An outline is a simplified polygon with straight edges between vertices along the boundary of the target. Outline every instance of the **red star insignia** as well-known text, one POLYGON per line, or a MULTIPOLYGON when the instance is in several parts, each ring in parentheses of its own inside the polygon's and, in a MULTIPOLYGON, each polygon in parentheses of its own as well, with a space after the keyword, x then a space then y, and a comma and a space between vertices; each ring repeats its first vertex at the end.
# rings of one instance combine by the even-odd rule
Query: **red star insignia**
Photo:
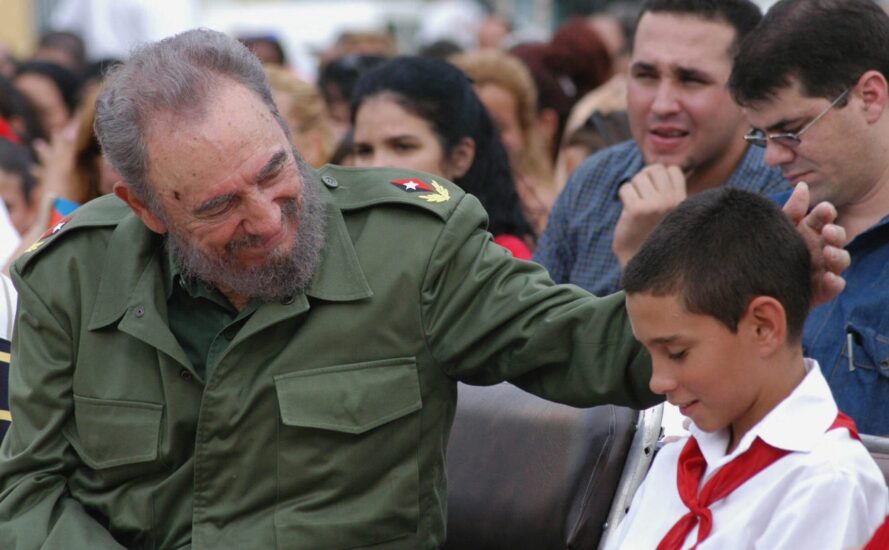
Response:
POLYGON ((393 180, 389 182, 407 192, 433 192, 434 190, 426 183, 418 179, 405 179, 401 180, 393 180))
POLYGON ((67 216, 58 223, 45 232, 39 239, 44 239, 57 233, 69 222, 72 216, 67 216))

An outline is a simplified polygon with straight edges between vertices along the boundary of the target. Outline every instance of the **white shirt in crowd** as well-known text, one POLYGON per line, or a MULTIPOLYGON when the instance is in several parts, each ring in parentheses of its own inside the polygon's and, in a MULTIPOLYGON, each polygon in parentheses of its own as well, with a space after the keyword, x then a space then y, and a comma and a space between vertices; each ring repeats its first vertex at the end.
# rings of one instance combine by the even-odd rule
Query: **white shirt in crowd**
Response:
POLYGON ((17 300, 17 294, 10 279, 6 276, 0 273, 0 339, 11 340, 17 300))
MULTIPOLYGON (((863 445, 842 428, 827 431, 839 412, 817 362, 806 359, 806 377, 793 392, 745 435, 731 455, 724 455, 728 442, 728 430, 712 433, 703 432, 692 423, 690 428, 708 464, 701 487, 724 465, 748 449, 756 437, 775 447, 792 451, 739 487, 725 498, 712 504, 713 528, 708 538, 697 547, 701 550, 754 548, 771 549, 844 549, 866 543, 887 515, 889 496, 883 476, 863 445)), ((609 549, 654 549, 671 528, 688 510, 679 497, 677 486, 677 468, 679 456, 687 437, 664 446, 659 452, 645 480, 635 495, 628 514, 618 527, 609 549)), ((691 548, 698 537, 696 526, 688 536, 683 548, 691 548)))
POLYGON ((20 244, 21 239, 18 233, 12 224, 4 202, 0 199, 0 268, 2 268, 9 260, 20 244))

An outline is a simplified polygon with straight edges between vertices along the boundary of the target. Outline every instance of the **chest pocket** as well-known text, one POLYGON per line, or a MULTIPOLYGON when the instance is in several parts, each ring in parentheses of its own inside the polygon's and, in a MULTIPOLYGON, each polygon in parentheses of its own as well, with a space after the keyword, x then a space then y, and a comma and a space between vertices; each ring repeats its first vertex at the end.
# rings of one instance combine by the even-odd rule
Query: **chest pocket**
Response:
POLYGON ((421 405, 419 385, 414 359, 395 359, 346 365, 275 376, 275 386, 279 401, 282 422, 288 426, 323 429, 355 434, 360 434, 420 409, 421 405))
POLYGON ((75 395, 74 400, 76 432, 70 427, 65 430, 69 440, 88 466, 98 470, 156 460, 158 452, 163 405, 152 403, 89 398, 75 395))
POLYGON ((841 355, 843 361, 852 368, 861 368, 877 371, 881 376, 889 378, 889 339, 869 326, 851 320, 847 325, 847 340, 841 355))
POLYGON ((277 540, 286 548, 327 549, 354 548, 402 538, 416 533, 419 511, 418 459, 422 401, 415 358, 397 358, 300 371, 275 376, 274 381, 279 404, 281 425, 277 436, 278 500, 275 518, 277 540))

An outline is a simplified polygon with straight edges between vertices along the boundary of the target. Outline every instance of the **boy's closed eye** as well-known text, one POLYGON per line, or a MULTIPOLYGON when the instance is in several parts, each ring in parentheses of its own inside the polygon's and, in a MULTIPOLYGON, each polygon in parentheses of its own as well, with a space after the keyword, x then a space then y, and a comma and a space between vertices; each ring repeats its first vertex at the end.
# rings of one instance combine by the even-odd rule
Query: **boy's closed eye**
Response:
POLYGON ((688 350, 686 349, 682 349, 680 350, 666 350, 667 358, 673 361, 678 361, 685 358, 687 356, 688 350))

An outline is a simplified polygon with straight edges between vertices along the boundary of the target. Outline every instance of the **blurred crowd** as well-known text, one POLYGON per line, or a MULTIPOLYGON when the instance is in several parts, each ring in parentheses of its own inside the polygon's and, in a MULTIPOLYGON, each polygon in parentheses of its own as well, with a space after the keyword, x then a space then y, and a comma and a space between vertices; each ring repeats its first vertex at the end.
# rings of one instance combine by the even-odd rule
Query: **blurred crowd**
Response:
MULTIPOLYGON (((295 147, 311 165, 397 166, 429 172, 454 181, 477 196, 488 210, 495 238, 519 257, 530 259, 554 202, 572 170, 593 151, 630 138, 626 115, 625 80, 629 34, 636 13, 631 6, 617 3, 606 13, 573 17, 559 26, 548 40, 523 41, 508 19, 496 13, 483 14, 471 26, 472 34, 430 33, 417 52, 399 52, 393 37, 383 32, 343 32, 332 46, 318 56, 317 80, 309 81, 290 64, 280 41, 270 34, 238 37, 264 64, 279 109, 289 125, 295 147)), ((112 190, 118 176, 104 159, 93 131, 95 101, 104 78, 121 60, 114 58, 91 59, 81 34, 69 31, 49 31, 42 35, 31 56, 19 60, 7 54, 0 61, 0 261, 6 273, 13 260, 80 205, 112 190)))

